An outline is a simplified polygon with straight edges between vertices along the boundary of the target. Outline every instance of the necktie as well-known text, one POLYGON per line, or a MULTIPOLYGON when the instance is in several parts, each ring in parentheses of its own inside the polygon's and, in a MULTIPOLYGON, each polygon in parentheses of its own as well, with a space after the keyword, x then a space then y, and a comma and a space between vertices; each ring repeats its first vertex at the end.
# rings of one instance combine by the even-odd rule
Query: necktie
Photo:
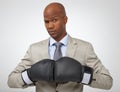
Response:
POLYGON ((61 48, 62 44, 63 43, 57 42, 53 44, 56 46, 56 49, 54 53, 54 58, 52 59, 56 60, 60 59, 62 56, 61 48))

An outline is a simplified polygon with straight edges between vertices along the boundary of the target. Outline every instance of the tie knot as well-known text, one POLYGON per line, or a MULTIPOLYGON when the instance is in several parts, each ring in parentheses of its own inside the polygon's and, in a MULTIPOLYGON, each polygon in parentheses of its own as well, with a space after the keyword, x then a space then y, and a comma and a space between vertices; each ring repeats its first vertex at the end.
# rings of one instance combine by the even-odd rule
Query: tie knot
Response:
POLYGON ((62 45, 62 43, 61 42, 57 42, 53 44, 57 47, 61 47, 62 45))

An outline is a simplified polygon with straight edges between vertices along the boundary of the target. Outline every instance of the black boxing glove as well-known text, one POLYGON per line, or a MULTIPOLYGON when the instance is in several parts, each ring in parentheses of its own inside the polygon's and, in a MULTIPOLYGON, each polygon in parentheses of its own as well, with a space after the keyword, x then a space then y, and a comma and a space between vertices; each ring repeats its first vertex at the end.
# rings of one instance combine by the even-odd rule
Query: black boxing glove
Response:
POLYGON ((53 74, 54 62, 56 61, 48 59, 43 59, 45 60, 42 60, 38 62, 31 66, 31 68, 26 69, 22 74, 23 81, 27 84, 30 84, 41 80, 48 81, 53 81, 53 74))
POLYGON ((80 64, 81 63, 76 60, 72 58, 68 57, 63 57, 61 58, 55 62, 55 71, 54 69, 55 82, 59 82, 57 83, 62 82, 67 82, 71 81, 76 82, 87 84, 90 84, 92 80, 93 70, 93 69, 87 66, 84 66, 80 64))

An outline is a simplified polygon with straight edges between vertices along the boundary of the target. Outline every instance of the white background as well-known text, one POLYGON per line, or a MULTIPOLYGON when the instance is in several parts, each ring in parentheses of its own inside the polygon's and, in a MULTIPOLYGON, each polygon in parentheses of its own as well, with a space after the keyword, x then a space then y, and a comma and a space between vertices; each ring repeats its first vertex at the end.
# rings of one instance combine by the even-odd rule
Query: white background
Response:
POLYGON ((21 60, 25 54, 26 50, 28 49, 29 45, 35 42, 48 38, 49 36, 44 26, 43 18, 43 14, 42 13, 44 9, 47 4, 53 1, 58 1, 62 3, 65 7, 67 12, 68 20, 67 27, 67 31, 71 36, 84 40, 91 42, 94 48, 96 53, 103 63, 107 69, 109 69, 110 73, 111 73, 114 80, 113 86, 111 90, 105 90, 97 89, 86 86, 85 85, 84 92, 119 92, 120 90, 120 36, 120 0, 0 0, 0 92, 35 92, 34 87, 30 87, 26 89, 13 89, 8 87, 7 84, 8 75, 9 75, 21 60))

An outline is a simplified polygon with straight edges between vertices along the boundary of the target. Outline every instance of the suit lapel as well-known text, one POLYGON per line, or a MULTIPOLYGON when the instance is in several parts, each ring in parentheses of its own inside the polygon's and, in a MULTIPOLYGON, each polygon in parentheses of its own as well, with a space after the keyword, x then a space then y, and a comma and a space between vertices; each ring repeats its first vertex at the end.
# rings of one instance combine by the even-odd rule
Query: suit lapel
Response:
POLYGON ((73 38, 69 36, 68 41, 68 45, 66 53, 66 56, 70 57, 74 57, 75 51, 76 51, 77 43, 76 43, 74 39, 73 41, 73 38))

